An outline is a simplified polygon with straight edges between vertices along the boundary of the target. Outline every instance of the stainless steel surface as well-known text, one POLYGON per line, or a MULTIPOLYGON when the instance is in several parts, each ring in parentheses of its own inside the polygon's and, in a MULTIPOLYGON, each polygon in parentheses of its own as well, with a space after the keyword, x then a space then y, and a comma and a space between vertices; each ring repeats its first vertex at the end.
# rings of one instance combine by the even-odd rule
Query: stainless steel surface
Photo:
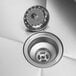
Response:
POLYGON ((29 63, 37 67, 42 68, 46 68, 54 65, 59 62, 63 55, 63 45, 59 38, 53 34, 48 32, 40 32, 36 33, 30 36, 25 42, 23 48, 23 52, 24 56, 29 63), (50 58, 46 59, 46 56, 44 55, 49 55, 47 56, 50 58), (38 57, 39 55, 39 59, 38 57), (44 58, 41 58, 42 57, 44 58))
POLYGON ((75 52, 76 48, 76 35, 75 31, 76 27, 75 28, 76 24, 76 18, 75 20, 76 16, 76 12, 75 14, 76 10, 75 11, 76 7, 75 8, 76 3, 73 1, 75 0, 48 0, 47 3, 47 10, 49 11, 51 19, 49 21, 48 26, 46 31, 50 32, 58 36, 61 40, 63 43, 65 52, 64 50, 64 56, 67 56, 73 59, 73 57, 75 61, 76 57, 76 50, 75 52))
POLYGON ((76 76, 76 43, 76 10, 76 1, 74 0, 41 0, 0 0, 0 76, 33 76, 51 76, 49 75, 56 76, 76 76), (46 68, 47 69, 37 68, 29 64, 24 57, 22 51, 23 53, 22 49, 24 41, 30 36, 30 33, 27 32, 25 26, 23 22, 23 17, 26 10, 32 6, 34 6, 35 5, 40 5, 46 7, 46 8, 49 12, 50 16, 50 21, 49 19, 48 27, 46 29, 47 32, 50 32, 58 36, 62 42, 64 46, 64 53, 62 58, 59 63, 52 67, 46 68))
POLYGON ((34 66, 29 65, 25 59, 24 58, 22 49, 24 41, 27 39, 28 35, 31 35, 24 29, 26 29, 23 22, 23 17, 26 10, 31 7, 35 5, 40 5, 46 7, 46 0, 0 0, 0 76, 26 76, 24 75, 31 76, 41 76, 41 69, 33 67, 34 66))
POLYGON ((23 55, 22 49, 23 45, 22 43, 15 42, 4 38, 0 38, 0 76, 27 76, 25 75, 30 76, 41 76, 41 69, 39 68, 33 67, 33 66, 28 64, 23 55))
POLYGON ((24 43, 25 39, 27 39, 27 38, 30 33, 29 34, 26 30, 26 28, 24 24, 23 19, 25 11, 27 11, 27 9, 31 7, 36 5, 40 5, 44 7, 46 7, 46 0, 0 0, 0 37, 4 37, 8 39, 14 40, 19 42, 24 43))
POLYGON ((76 61, 63 57, 59 63, 53 67, 45 68, 47 69, 42 69, 42 76, 52 76, 50 75, 55 76, 76 76, 76 61))
POLYGON ((49 20, 49 14, 46 8, 39 5, 35 5, 37 6, 33 6, 29 8, 28 9, 25 13, 24 16, 23 20, 24 18, 24 23, 27 28, 28 31, 39 31, 45 28, 46 27, 49 20))

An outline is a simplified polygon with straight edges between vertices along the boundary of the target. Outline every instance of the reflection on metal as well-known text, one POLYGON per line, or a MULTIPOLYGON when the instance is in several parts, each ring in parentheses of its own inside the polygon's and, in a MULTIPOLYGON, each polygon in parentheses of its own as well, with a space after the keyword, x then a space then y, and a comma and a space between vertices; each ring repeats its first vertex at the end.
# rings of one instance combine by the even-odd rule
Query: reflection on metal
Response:
POLYGON ((29 31, 37 31, 41 30, 45 28, 49 20, 49 14, 47 10, 45 10, 47 9, 41 6, 34 6, 30 8, 29 8, 24 15, 24 22, 29 31))
POLYGON ((62 58, 63 54, 63 47, 62 43, 58 37, 51 33, 47 32, 40 32, 36 33, 29 37, 25 42, 23 48, 23 52, 24 56, 27 60, 28 62, 37 67, 42 68, 46 68, 54 65, 62 58))

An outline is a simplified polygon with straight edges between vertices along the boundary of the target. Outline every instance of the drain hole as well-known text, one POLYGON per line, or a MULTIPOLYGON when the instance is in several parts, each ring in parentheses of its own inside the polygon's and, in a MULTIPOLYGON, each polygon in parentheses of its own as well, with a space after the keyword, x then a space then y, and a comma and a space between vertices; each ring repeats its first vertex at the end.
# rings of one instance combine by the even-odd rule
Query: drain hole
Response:
POLYGON ((40 55, 38 55, 38 59, 40 60, 40 55))
POLYGON ((46 55, 46 59, 49 59, 49 57, 50 56, 46 55))
POLYGON ((40 57, 43 59, 45 59, 45 56, 40 57))
POLYGON ((38 18, 37 14, 33 13, 31 16, 32 19, 37 19, 38 18))
POLYGON ((42 63, 48 62, 45 60, 41 60, 42 63))

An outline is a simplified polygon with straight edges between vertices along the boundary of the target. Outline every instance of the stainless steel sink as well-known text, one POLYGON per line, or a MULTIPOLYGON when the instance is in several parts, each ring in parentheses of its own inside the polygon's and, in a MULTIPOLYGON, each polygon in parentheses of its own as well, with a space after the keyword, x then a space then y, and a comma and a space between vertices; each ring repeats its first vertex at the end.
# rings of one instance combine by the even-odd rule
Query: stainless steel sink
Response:
POLYGON ((59 37, 62 41, 64 45, 64 50, 65 48, 64 54, 74 58, 76 58, 75 52, 76 54, 75 48, 76 50, 75 46, 76 48, 76 39, 75 41, 76 37, 75 29, 76 27, 76 20, 75 22, 76 18, 75 20, 76 16, 76 13, 75 8, 76 10, 75 6, 75 2, 72 0, 68 0, 64 1, 66 0, 60 0, 62 1, 58 0, 57 1, 55 0, 50 0, 52 1, 48 1, 47 4, 47 8, 50 13, 50 20, 48 25, 49 25, 47 29, 47 31, 49 31, 57 35, 58 37, 59 35, 59 37))
POLYGON ((0 0, 0 76, 51 76, 76 76, 76 50, 76 31, 76 4, 74 0, 0 0), (23 20, 24 14, 27 10, 29 8, 36 5, 39 5, 44 7, 48 10, 50 18, 46 28, 41 32, 47 32, 51 33, 55 35, 60 39, 62 43, 64 48, 64 52, 62 58, 57 64, 52 66, 51 68, 50 66, 47 68, 39 68, 32 65, 28 62, 25 58, 23 54, 23 46, 27 38, 28 38, 35 32, 29 32, 26 30, 27 28, 24 23, 23 20))

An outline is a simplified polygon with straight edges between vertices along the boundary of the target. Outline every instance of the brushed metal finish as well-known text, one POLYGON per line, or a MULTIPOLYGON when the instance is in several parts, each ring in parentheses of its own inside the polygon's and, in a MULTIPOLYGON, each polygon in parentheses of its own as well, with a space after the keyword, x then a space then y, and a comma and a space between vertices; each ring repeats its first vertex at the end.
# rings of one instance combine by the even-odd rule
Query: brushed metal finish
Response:
POLYGON ((59 62, 63 55, 63 46, 61 41, 58 37, 51 33, 47 32, 39 32, 37 33, 36 33, 30 36, 25 42, 23 48, 23 52, 24 56, 30 64, 31 64, 37 67, 42 68, 46 68, 54 65, 58 62, 59 62), (41 51, 42 52, 44 52, 43 48, 44 49, 48 49, 44 51, 46 52, 44 53, 47 53, 49 57, 49 60, 44 62, 44 63, 38 61, 37 58, 37 56, 39 53, 41 57, 44 56, 45 58, 45 54, 40 54, 41 51), (38 51, 40 50, 40 52, 38 51))
POLYGON ((45 28, 46 27, 49 20, 49 13, 46 8, 42 7, 44 6, 37 5, 35 6, 30 7, 26 12, 25 12, 23 20, 24 20, 24 23, 27 28, 28 31, 39 31, 45 28))

